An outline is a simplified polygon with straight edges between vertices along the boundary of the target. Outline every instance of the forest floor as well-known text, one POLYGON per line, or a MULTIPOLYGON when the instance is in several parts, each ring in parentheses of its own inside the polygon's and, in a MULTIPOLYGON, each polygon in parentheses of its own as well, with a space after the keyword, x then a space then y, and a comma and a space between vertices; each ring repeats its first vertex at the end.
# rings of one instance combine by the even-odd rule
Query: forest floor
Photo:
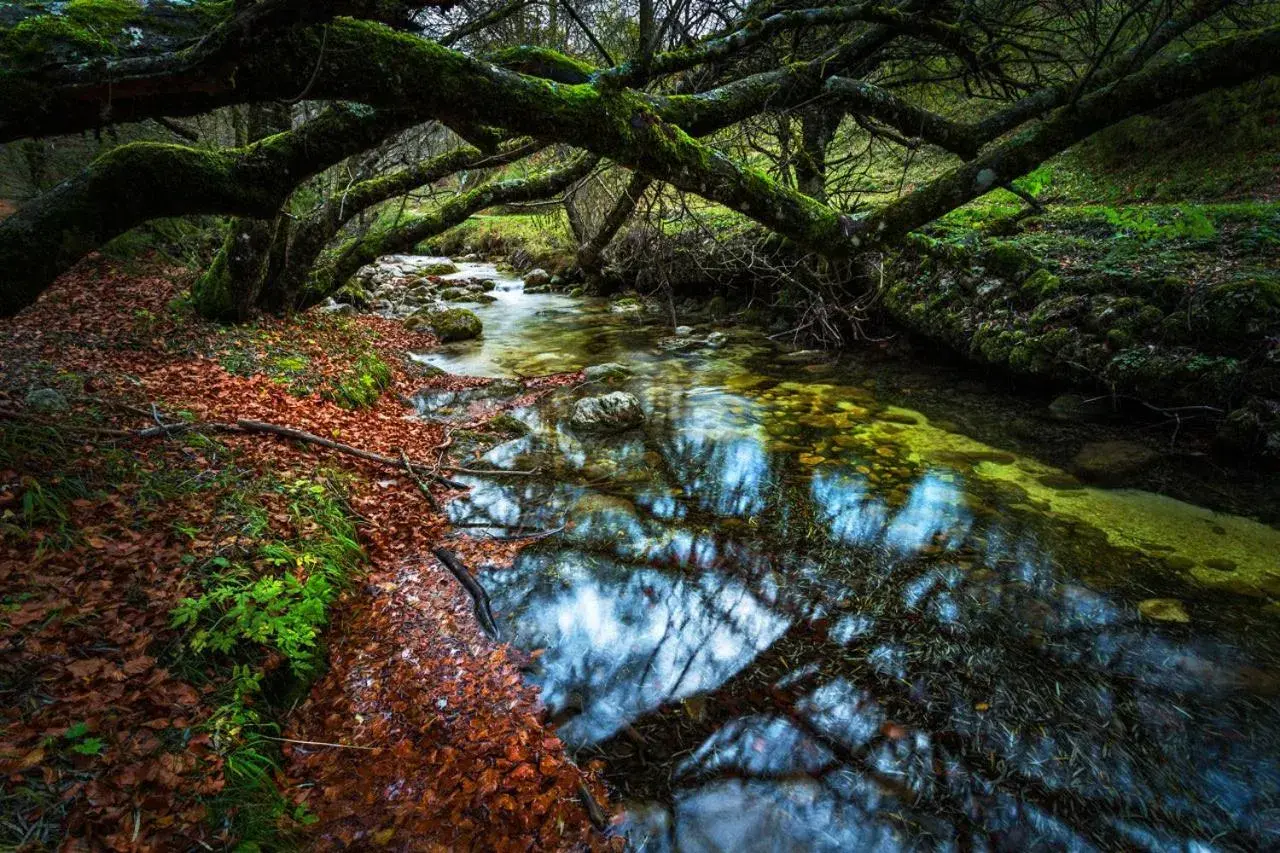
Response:
MULTIPOLYGON (((274 436, 181 427, 143 438, 138 431, 161 424, 265 420, 447 473, 451 440, 442 427, 416 417, 409 397, 426 385, 446 389, 485 381, 445 375, 427 379, 406 354, 429 349, 435 341, 391 321, 323 315, 221 327, 195 320, 181 298, 186 272, 146 263, 125 266, 96 259, 77 267, 24 313, 0 323, 0 800, 0 848, 121 850, 226 849, 242 842, 330 849, 350 846, 450 850, 606 849, 617 845, 592 824, 588 802, 608 803, 598 770, 574 765, 520 673, 521 654, 483 635, 466 592, 430 553, 444 543, 471 567, 513 560, 517 543, 449 538, 448 521, 434 504, 448 499, 449 487, 436 485, 430 500, 406 472, 274 436)), ((572 373, 528 382, 529 393, 576 379, 572 373)), ((482 433, 494 410, 467 426, 482 433)))

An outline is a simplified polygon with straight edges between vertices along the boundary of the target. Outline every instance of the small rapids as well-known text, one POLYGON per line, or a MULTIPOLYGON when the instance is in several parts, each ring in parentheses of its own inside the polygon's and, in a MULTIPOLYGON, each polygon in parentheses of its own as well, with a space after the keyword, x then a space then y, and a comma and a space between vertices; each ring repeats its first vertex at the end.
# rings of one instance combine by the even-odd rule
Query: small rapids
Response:
POLYGON ((543 478, 474 478, 472 493, 450 504, 452 518, 473 532, 549 531, 508 569, 481 572, 503 635, 527 650, 543 649, 534 680, 579 760, 602 758, 626 808, 621 831, 637 850, 1260 849, 1280 845, 1280 609, 1280 531, 1260 523, 1143 491, 1093 488, 1041 460, 978 440, 945 416, 882 399, 868 372, 849 365, 783 364, 771 342, 750 330, 683 333, 611 310, 607 301, 527 294, 490 267, 464 264, 459 275, 495 278, 497 302, 474 309, 485 323, 484 339, 446 347, 423 358, 451 372, 521 377, 617 361, 633 374, 616 386, 587 385, 517 413, 532 431, 487 453, 490 466, 543 470, 543 478), (648 416, 644 427, 611 437, 578 436, 565 424, 572 399, 617 388, 636 394, 648 416))

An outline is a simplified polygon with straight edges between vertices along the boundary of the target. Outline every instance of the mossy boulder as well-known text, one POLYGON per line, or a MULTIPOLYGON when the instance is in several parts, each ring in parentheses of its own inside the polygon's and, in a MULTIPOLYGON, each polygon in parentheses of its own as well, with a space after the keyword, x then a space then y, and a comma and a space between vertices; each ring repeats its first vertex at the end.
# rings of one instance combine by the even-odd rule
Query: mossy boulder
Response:
POLYGON ((531 431, 529 425, 507 411, 489 420, 488 427, 495 432, 505 436, 518 437, 524 436, 531 431))
POLYGON ((425 308, 416 312, 405 321, 406 327, 412 330, 428 330, 445 342, 473 339, 481 335, 483 328, 481 320, 472 312, 466 309, 458 308, 445 309, 425 308))
POLYGON ((1062 285, 1061 278, 1045 269, 1039 269, 1032 273, 1025 279, 1020 287, 1022 294, 1037 303, 1057 295, 1061 289, 1062 285))
POLYGON ((523 279, 526 289, 547 286, 551 284, 552 276, 544 269, 539 268, 531 271, 525 275, 523 279))
POLYGON ((416 272, 424 277, 431 276, 442 276, 455 274, 460 271, 456 264, 449 261, 441 261, 429 263, 421 267, 417 268, 416 272))
POLYGON ((994 241, 978 255, 978 263, 989 273, 1016 283, 1023 282, 1039 265, 1038 259, 1028 252, 1009 242, 994 241))
POLYGON ((1212 287, 1195 301, 1199 303, 1191 313, 1192 320, 1206 335, 1217 336, 1273 334, 1280 329, 1280 276, 1267 276, 1229 281, 1212 287))

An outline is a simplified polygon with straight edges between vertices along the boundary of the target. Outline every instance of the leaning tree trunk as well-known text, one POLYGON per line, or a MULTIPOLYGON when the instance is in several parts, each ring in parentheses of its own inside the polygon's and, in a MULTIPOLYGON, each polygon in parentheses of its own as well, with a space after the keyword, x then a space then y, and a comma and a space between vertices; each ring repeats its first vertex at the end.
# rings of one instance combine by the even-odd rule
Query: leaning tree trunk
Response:
POLYGON ((608 289, 603 272, 603 253, 618 231, 631 216, 643 195, 652 183, 652 178, 636 171, 621 194, 607 214, 595 235, 583 240, 577 252, 576 261, 583 273, 587 292, 599 295, 606 293, 608 289))
MULTIPOLYGON (((269 219, 238 217, 232 220, 222 246, 210 267, 193 285, 192 294, 195 309, 200 315, 213 320, 231 322, 247 319, 266 302, 271 302, 268 286, 280 264, 289 234, 288 219, 279 214, 269 219)), ((291 129, 291 108, 280 104, 252 105, 249 111, 246 142, 253 142, 291 129)))
POLYGON ((841 112, 819 107, 810 107, 801 111, 801 143, 794 167, 797 187, 800 192, 822 203, 826 203, 826 168, 827 152, 842 116, 841 112))

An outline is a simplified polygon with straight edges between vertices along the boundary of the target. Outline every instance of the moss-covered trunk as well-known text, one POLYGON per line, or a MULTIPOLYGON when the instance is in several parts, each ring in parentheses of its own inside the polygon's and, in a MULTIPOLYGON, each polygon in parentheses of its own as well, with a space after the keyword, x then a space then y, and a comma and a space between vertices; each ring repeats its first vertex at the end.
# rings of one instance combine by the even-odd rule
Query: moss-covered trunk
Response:
MULTIPOLYGON (((194 282, 192 290, 193 303, 198 313, 211 320, 237 321, 246 319, 265 303, 279 304, 278 295, 270 292, 278 278, 278 264, 272 261, 283 256, 289 233, 283 217, 279 213, 269 218, 236 218, 231 221, 222 247, 207 271, 194 282)), ((248 110, 245 145, 291 129, 291 108, 278 104, 250 105, 248 110)))

